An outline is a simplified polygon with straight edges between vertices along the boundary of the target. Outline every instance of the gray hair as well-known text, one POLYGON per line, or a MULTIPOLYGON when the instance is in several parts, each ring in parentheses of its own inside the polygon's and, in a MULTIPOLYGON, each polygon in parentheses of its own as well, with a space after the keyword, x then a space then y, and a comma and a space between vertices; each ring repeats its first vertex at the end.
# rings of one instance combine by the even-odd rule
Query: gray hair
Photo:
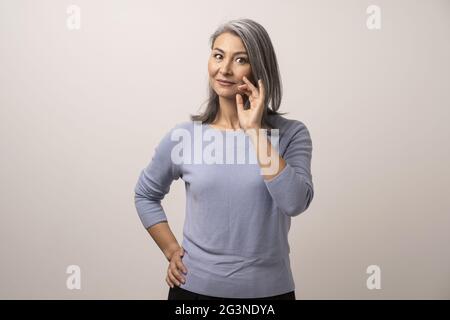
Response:
MULTIPOLYGON (((280 106, 282 97, 282 84, 275 52, 269 36, 266 30, 258 23, 250 19, 235 19, 220 25, 210 38, 210 47, 213 49, 214 42, 219 35, 227 32, 238 36, 242 41, 247 51, 252 71, 252 76, 254 80, 262 79, 265 86, 266 92, 262 122, 263 126, 270 128, 274 128, 270 121, 268 116, 273 115, 281 115, 286 114, 277 112, 280 106)), ((203 123, 209 123, 213 122, 219 109, 219 102, 218 95, 208 83, 208 99, 206 100, 207 106, 203 113, 196 115, 190 115, 192 121, 200 121, 203 123)), ((247 96, 244 94, 244 109, 248 109, 250 104, 247 96)), ((258 84, 252 83, 256 86, 258 84)))

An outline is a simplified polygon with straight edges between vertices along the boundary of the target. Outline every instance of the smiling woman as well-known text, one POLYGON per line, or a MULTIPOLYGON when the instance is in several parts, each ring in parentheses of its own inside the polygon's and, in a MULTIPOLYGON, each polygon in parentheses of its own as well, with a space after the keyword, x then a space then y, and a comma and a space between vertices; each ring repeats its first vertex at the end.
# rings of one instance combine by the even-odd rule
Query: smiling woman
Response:
POLYGON ((248 93, 243 86, 245 76, 254 86, 259 78, 264 84, 266 92, 263 103, 261 122, 264 128, 273 128, 268 115, 284 115, 278 111, 281 103, 282 91, 281 78, 274 48, 267 32, 259 23, 249 19, 236 19, 220 25, 210 38, 211 53, 208 62, 208 73, 209 77, 207 106, 204 112, 198 115, 191 115, 191 120, 214 125, 221 128, 231 128, 235 129, 240 127, 236 110, 236 95, 243 95, 244 109, 249 109, 251 102, 248 93))
MULTIPOLYGON (((217 38, 208 63, 208 68, 210 79, 210 84, 216 89, 216 91, 221 89, 216 87, 218 83, 222 87, 232 88, 239 84, 245 84, 242 80, 244 76, 251 79, 251 67, 247 59, 247 53, 240 38, 230 33, 223 33, 217 38), (234 48, 240 48, 240 51, 230 51, 234 48), (233 69, 232 72, 228 69, 233 69)), ((229 92, 224 92, 223 96, 234 94, 236 90, 229 92)))
POLYGON ((135 204, 143 224, 163 252, 169 263, 165 280, 170 287, 168 299, 226 299, 239 298, 295 300, 295 286, 290 265, 288 235, 292 218, 307 210, 314 196, 311 169, 312 144, 308 129, 301 121, 283 118, 277 111, 281 102, 281 84, 276 57, 268 34, 261 25, 249 18, 231 21, 219 27, 211 38, 211 53, 208 59, 209 98, 206 110, 201 115, 191 116, 191 120, 178 124, 162 138, 149 165, 142 171, 135 188, 135 204), (186 207, 182 247, 177 242, 167 223, 167 217, 160 202, 169 191, 171 182, 180 178, 185 181, 186 207), (215 161, 221 159, 234 159, 234 155, 247 154, 247 144, 258 161, 215 161), (203 144, 203 131, 207 131, 207 140, 214 138, 213 144, 203 144), (208 161, 195 161, 195 157, 207 154, 208 161), (185 158, 190 159, 192 153, 194 161, 176 161, 185 158), (177 136, 185 136, 181 144, 177 136), (226 133, 230 139, 222 138, 226 133))

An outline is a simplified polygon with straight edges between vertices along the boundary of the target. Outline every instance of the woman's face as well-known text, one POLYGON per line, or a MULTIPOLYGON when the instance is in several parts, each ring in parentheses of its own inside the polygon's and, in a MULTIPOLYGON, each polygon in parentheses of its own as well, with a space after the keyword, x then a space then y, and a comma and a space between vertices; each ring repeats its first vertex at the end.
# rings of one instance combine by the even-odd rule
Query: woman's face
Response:
POLYGON ((238 92, 238 85, 244 84, 243 77, 245 76, 252 82, 251 68, 245 47, 242 41, 239 37, 227 32, 218 36, 214 42, 210 57, 208 63, 209 83, 214 90, 219 96, 230 99, 235 99, 235 97, 238 92), (223 84, 217 80, 226 80, 232 82, 231 84, 223 84))

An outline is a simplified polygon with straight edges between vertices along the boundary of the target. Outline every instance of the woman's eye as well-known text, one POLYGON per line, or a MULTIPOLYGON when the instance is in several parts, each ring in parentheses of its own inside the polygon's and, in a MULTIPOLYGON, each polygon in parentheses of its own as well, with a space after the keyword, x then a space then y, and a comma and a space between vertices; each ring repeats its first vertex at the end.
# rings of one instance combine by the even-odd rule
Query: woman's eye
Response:
MULTIPOLYGON (((243 58, 244 57, 240 57, 235 60, 237 60, 241 59, 243 62, 241 64, 247 63, 248 62, 247 59, 243 58)), ((218 59, 221 59, 221 54, 216 54, 215 53, 214 58, 218 59), (219 55, 219 58, 218 57, 219 55)))

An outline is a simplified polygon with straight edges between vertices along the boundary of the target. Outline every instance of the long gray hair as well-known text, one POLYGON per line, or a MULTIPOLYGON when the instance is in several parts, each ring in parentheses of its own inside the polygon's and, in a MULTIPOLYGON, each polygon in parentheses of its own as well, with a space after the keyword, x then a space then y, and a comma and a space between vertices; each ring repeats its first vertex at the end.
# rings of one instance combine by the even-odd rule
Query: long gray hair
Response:
MULTIPOLYGON (((277 112, 280 106, 282 97, 282 84, 275 52, 269 36, 266 30, 258 23, 250 19, 235 19, 220 25, 210 38, 210 46, 212 50, 216 38, 223 33, 228 32, 240 37, 247 51, 252 71, 253 80, 262 79, 265 86, 266 92, 262 122, 263 126, 270 128, 274 128, 269 118, 270 115, 281 115, 286 114, 277 112)), ((203 113, 196 115, 190 115, 192 121, 199 121, 210 124, 214 121, 220 106, 218 95, 208 83, 208 99, 206 100, 207 106, 203 113)), ((248 109, 250 105, 248 96, 243 95, 244 109, 248 109)), ((257 88, 259 86, 253 82, 257 88)))

